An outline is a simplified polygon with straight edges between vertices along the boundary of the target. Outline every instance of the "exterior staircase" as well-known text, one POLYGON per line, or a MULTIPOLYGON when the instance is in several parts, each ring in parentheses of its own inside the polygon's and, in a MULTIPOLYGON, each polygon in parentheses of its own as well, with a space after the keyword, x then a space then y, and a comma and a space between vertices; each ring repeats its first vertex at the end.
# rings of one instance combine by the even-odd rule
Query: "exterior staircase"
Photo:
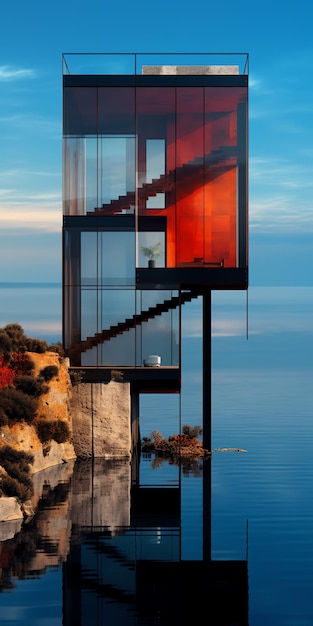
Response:
MULTIPOLYGON (((80 342, 79 347, 79 353, 86 352, 86 351, 130 330, 155 317, 178 307, 178 306, 190 301, 200 295, 199 291, 191 290, 193 291, 183 291, 180 296, 174 296, 143 311, 139 314, 135 314, 130 318, 126 318, 124 321, 112 326, 108 329, 105 329, 86 339, 80 342)), ((77 347, 73 348, 77 352, 77 347)))

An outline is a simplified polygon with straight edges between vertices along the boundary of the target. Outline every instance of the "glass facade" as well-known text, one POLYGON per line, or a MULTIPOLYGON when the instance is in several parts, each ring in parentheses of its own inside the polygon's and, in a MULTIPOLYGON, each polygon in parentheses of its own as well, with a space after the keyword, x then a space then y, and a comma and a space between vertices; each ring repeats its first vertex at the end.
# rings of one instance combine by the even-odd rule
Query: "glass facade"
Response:
MULTIPOLYGON (((240 223, 247 223, 247 88, 243 86, 220 87, 212 86, 170 87, 68 87, 64 87, 64 211, 66 215, 118 215, 133 214, 152 218, 162 215, 166 220, 162 253, 165 257, 163 267, 195 267, 204 266, 245 267, 247 263, 247 246, 245 229, 240 228, 240 223)), ((136 252, 136 267, 142 267, 141 241, 134 233, 136 252)), ((146 241, 145 248, 156 244, 154 235, 151 242, 146 241)))
MULTIPOLYGON (((135 260, 134 231, 115 230, 105 230, 105 223, 102 228, 86 230, 82 227, 66 227, 64 234, 64 332, 65 346, 69 353, 73 365, 98 367, 103 366, 143 366, 149 355, 159 355, 162 366, 179 366, 179 357, 180 313, 177 305, 179 298, 178 290, 138 290, 135 285, 135 260)), ((142 233, 142 243, 146 243, 146 233, 142 233)), ((155 237, 160 238, 161 233, 155 232, 155 237)))
POLYGON ((186 270, 190 289, 199 269, 208 271, 201 279, 203 285, 211 286, 213 274, 216 288, 230 288, 228 270, 246 270, 248 265, 247 220, 247 76, 195 75, 152 76, 147 70, 141 75, 65 76, 63 91, 63 126, 64 146, 63 169, 64 250, 64 337, 66 350, 71 348, 73 362, 85 366, 142 366, 149 355, 160 355, 162 365, 179 367, 180 357, 180 308, 172 303, 178 301, 186 270), (145 284, 138 277, 143 267, 163 271, 145 284), (167 286, 166 270, 176 270, 175 281, 167 286))

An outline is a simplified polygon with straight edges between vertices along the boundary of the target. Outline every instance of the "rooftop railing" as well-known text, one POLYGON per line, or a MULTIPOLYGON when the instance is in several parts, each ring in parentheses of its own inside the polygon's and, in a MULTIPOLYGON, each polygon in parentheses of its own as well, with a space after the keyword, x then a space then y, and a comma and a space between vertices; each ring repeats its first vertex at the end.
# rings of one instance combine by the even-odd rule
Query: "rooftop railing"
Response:
POLYGON ((195 74, 220 73, 227 74, 248 74, 249 64, 249 53, 236 52, 184 53, 109 53, 88 53, 72 52, 62 54, 62 67, 63 75, 69 74, 74 75, 137 75, 151 72, 142 68, 159 68, 152 73, 166 74, 180 73, 195 74))

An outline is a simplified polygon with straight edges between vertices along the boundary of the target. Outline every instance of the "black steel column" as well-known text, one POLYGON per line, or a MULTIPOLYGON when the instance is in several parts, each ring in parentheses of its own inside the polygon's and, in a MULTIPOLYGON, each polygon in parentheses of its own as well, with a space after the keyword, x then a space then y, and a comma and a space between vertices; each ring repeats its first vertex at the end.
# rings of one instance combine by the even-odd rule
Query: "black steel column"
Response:
MULTIPOLYGON (((203 445, 205 449, 211 450, 211 355, 211 291, 208 291, 203 294, 203 445)), ((203 560, 208 563, 211 559, 211 458, 203 461, 203 493, 202 497, 203 505, 203 560)))
POLYGON ((207 291, 203 293, 203 445, 205 449, 211 450, 211 291, 207 291))
POLYGON ((140 396, 138 392, 133 390, 133 386, 131 383, 130 387, 130 391, 131 429, 131 451, 132 455, 131 470, 131 475, 132 485, 139 485, 139 470, 140 450, 141 446, 140 435, 140 421, 139 417, 140 411, 140 396))

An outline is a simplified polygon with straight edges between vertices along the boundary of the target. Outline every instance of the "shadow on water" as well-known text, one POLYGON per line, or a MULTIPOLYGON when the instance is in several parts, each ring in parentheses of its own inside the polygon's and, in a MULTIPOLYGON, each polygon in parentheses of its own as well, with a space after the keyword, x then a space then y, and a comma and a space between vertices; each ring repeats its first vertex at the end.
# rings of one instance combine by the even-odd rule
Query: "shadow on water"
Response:
MULTIPOLYGON (((220 626, 248 625, 248 560, 211 560, 211 460, 194 461, 177 468, 177 479, 149 485, 147 472, 143 485, 140 478, 139 463, 98 460, 76 461, 71 476, 53 486, 48 479, 44 482, 36 516, 16 534, 0 543, 1 574, 0 579, 1 591, 13 588, 16 580, 43 576, 49 566, 62 567, 63 626, 106 625, 167 625, 203 622, 220 626), (192 480, 202 481, 202 558, 185 559, 183 554, 182 475, 192 476, 192 480)), ((165 462, 152 456, 149 460, 151 474, 165 462)))

